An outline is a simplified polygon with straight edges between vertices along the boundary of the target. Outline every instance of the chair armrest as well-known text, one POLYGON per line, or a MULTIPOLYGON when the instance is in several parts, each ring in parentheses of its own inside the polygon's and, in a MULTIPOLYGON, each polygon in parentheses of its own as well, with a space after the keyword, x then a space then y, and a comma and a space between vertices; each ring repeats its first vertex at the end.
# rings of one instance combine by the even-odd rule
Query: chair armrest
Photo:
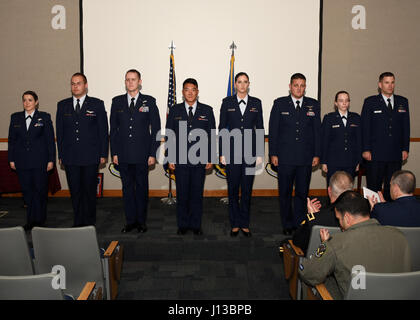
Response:
POLYGON ((116 249, 118 245, 118 241, 112 241, 105 252, 104 255, 105 258, 110 258, 116 249))
POLYGON ((289 241, 283 244, 283 257, 285 278, 289 281, 289 292, 292 298, 292 299, 296 300, 299 296, 299 292, 300 288, 298 282, 298 266, 300 258, 304 256, 302 250, 298 247, 294 245, 292 240, 287 240, 289 241))
POLYGON ((294 245, 292 240, 288 240, 288 242, 284 243, 280 250, 283 254, 284 269, 285 275, 286 280, 290 279, 290 277, 295 273, 293 272, 297 272, 297 269, 299 258, 304 256, 302 250, 298 247, 294 245))
POLYGON ((322 300, 334 300, 327 289, 323 283, 315 286, 316 290, 319 294, 321 296, 322 300))
POLYGON ((304 257, 304 253, 303 253, 302 249, 295 245, 294 244, 292 240, 288 240, 289 243, 291 247, 294 251, 294 252, 297 256, 304 257))
POLYGON ((97 300, 101 300, 102 298, 102 291, 100 287, 98 291, 95 295, 95 292, 96 282, 87 282, 81 292, 77 300, 92 300, 90 299, 97 300))
POLYGON ((104 255, 105 262, 107 266, 108 275, 106 275, 107 281, 107 286, 108 290, 107 291, 108 299, 116 299, 118 291, 118 283, 120 280, 122 268, 123 254, 123 246, 117 241, 112 241, 105 252, 104 255))

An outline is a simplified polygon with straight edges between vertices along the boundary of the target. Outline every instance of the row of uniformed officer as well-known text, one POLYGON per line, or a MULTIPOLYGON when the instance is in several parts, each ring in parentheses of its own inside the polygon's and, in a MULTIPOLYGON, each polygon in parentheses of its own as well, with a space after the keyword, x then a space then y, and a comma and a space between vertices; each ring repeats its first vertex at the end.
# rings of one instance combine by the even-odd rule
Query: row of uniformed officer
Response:
MULTIPOLYGON (((57 141, 60 164, 64 165, 69 186, 75 215, 74 226, 96 225, 96 193, 98 166, 105 163, 108 153, 108 123, 103 101, 99 99, 87 96, 88 83, 85 75, 76 72, 71 79, 71 85, 72 97, 58 102, 56 122, 57 130, 57 141)), ((147 232, 146 220, 148 193, 148 166, 155 164, 155 156, 159 143, 154 140, 160 127, 160 116, 154 98, 140 93, 141 77, 137 70, 132 69, 126 73, 125 82, 127 93, 116 97, 112 101, 110 123, 110 140, 112 161, 117 165, 121 175, 122 182, 125 213, 127 223, 121 232, 128 232, 135 228, 142 232, 147 232)))
MULTIPOLYGON (((349 96, 347 92, 338 92, 335 101, 337 111, 325 116, 321 131, 320 106, 316 100, 305 96, 306 78, 301 74, 293 74, 290 83, 290 95, 276 99, 270 114, 269 143, 269 153, 272 164, 277 166, 280 207, 284 232, 289 234, 302 219, 313 166, 321 162, 329 177, 337 170, 344 170, 353 174, 359 161, 360 149, 368 163, 368 187, 374 190, 380 189, 383 175, 390 176, 408 156, 409 132, 409 116, 407 99, 393 95, 395 77, 387 72, 380 76, 379 86, 382 94, 366 99, 362 113, 362 122, 357 114, 348 112, 349 96), (292 212, 292 193, 294 182, 296 195, 292 212), (361 136, 361 123, 363 127, 363 140, 361 136), (362 139, 363 148, 359 147, 362 139)), ((60 101, 57 108, 57 142, 60 161, 65 167, 75 213, 75 226, 95 224, 96 178, 99 163, 105 163, 108 150, 108 126, 103 101, 87 96, 87 79, 82 73, 76 73, 72 78, 71 86, 73 97, 60 101)), ((148 166, 155 164, 155 153, 160 144, 155 138, 161 124, 155 98, 140 94, 141 76, 137 70, 129 70, 126 74, 126 94, 114 98, 111 110, 111 153, 113 162, 119 165, 122 179, 127 224, 122 232, 127 232, 136 227, 143 233, 147 230, 145 223, 146 219, 148 183, 148 166)), ((220 128, 232 129, 236 127, 262 128, 262 110, 260 101, 247 95, 249 80, 247 74, 240 74, 234 82, 246 80, 245 91, 222 101, 220 128), (238 121, 244 121, 242 126, 238 121)), ((240 229, 249 234, 249 201, 253 177, 244 177, 238 167, 230 166, 227 170, 229 195, 232 201, 229 211, 233 235, 240 229), (242 178, 243 207, 239 210, 235 198, 242 178)), ((195 113, 196 96, 192 106, 195 113)), ((185 115, 188 122, 189 111, 185 115)), ((385 180, 385 191, 388 184, 385 180)))
POLYGON ((311 174, 311 169, 321 161, 323 171, 327 172, 327 182, 335 171, 343 170, 354 176, 363 157, 366 161, 367 173, 367 187, 375 191, 381 190, 383 183, 385 199, 390 200, 389 183, 393 173, 401 168, 402 162, 408 158, 410 131, 408 100, 402 96, 394 95, 395 77, 391 72, 384 72, 379 77, 379 95, 366 98, 363 107, 361 117, 355 113, 348 111, 350 98, 346 90, 336 93, 335 102, 336 111, 325 115, 321 128, 319 113, 319 104, 316 100, 305 97, 306 79, 302 74, 293 74, 290 83, 290 95, 275 100, 270 117, 269 140, 269 152, 271 163, 277 167, 278 173, 280 208, 284 233, 289 236, 303 218, 311 174), (294 213, 291 205, 293 184, 295 183, 294 213))

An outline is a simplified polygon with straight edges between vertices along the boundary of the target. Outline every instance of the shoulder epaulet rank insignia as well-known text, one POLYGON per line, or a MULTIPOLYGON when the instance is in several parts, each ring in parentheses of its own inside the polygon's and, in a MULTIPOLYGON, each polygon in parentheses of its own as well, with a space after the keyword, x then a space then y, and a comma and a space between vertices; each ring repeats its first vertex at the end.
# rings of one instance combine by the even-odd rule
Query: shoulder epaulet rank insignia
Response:
POLYGON ((315 217, 313 213, 308 213, 307 215, 308 221, 311 221, 315 219, 315 217))

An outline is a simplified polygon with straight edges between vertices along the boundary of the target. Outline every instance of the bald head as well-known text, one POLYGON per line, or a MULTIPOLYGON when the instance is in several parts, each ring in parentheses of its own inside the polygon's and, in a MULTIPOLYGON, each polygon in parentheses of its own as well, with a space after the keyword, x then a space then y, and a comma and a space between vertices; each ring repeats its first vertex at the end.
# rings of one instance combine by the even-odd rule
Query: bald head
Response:
POLYGON ((414 175, 411 171, 405 170, 399 170, 401 171, 396 171, 393 175, 390 182, 391 186, 391 189, 395 189, 396 185, 399 190, 401 194, 401 195, 397 194, 398 190, 394 190, 394 191, 390 193, 393 199, 397 198, 402 195, 409 195, 413 195, 416 187, 416 179, 414 175))
POLYGON ((344 171, 337 171, 331 176, 329 186, 329 194, 331 202, 334 202, 340 195, 346 191, 351 190, 353 189, 353 185, 354 181, 351 175, 348 173, 344 171))

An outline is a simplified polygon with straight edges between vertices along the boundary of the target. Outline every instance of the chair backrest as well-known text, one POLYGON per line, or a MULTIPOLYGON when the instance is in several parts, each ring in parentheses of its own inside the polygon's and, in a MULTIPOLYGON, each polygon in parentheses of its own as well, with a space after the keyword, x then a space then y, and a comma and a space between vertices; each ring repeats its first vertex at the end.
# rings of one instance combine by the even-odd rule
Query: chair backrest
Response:
POLYGON ((86 282, 96 282, 98 288, 102 287, 105 293, 104 282, 104 275, 96 233, 96 229, 92 226, 77 228, 56 228, 58 229, 34 227, 32 231, 32 237, 35 259, 35 270, 37 274, 52 272, 53 266, 63 266, 65 271, 65 280, 66 286, 64 293, 77 297, 82 290, 86 282))
POLYGON ((410 247, 412 266, 412 271, 420 271, 420 227, 396 227, 404 233, 408 242, 410 247))
MULTIPOLYGON (((364 288, 355 289, 350 283, 345 299, 350 300, 419 300, 420 298, 419 292, 420 282, 420 271, 415 272, 399 273, 372 273, 366 272, 365 284, 364 288)), ((359 287, 363 284, 363 280, 355 279, 359 287)), ((356 276, 361 277, 364 275, 360 273, 356 276)))
POLYGON ((322 226, 318 225, 314 225, 312 228, 309 242, 308 247, 306 254, 306 257, 309 257, 318 248, 321 243, 320 234, 320 229, 321 229, 325 228, 329 230, 330 235, 332 235, 335 233, 341 232, 341 229, 338 227, 322 226))
POLYGON ((22 227, 15 227, 11 228, 6 228, 0 229, 0 257, 1 261, 0 266, 0 276, 14 276, 33 275, 34 273, 32 261, 30 254, 28 245, 24 230, 22 227))
POLYGON ((50 273, 48 274, 21 276, 0 276, 0 300, 64 300, 64 296, 61 289, 54 289, 53 285, 53 281, 55 274, 50 273))

